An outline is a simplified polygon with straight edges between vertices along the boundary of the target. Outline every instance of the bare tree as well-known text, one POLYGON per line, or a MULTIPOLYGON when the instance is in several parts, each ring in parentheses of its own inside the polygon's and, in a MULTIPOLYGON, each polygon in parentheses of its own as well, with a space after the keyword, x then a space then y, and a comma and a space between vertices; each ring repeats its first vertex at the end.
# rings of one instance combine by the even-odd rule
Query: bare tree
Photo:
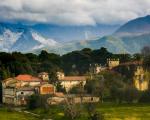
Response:
POLYGON ((71 98, 66 97, 65 101, 66 99, 64 109, 65 116, 68 118, 72 118, 70 119, 73 120, 79 117, 80 117, 80 112, 79 107, 78 109, 74 102, 71 98))

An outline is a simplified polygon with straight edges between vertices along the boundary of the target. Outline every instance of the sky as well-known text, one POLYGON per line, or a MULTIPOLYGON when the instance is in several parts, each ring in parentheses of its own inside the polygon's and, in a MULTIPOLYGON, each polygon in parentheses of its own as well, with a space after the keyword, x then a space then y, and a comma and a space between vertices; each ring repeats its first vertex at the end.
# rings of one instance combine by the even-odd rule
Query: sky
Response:
POLYGON ((134 19, 138 17, 145 16, 150 14, 150 0, 0 0, 0 21, 15 22, 36 23, 45 23, 61 25, 72 25, 83 26, 87 25, 106 24, 111 25, 118 24, 122 24, 132 19, 134 19))

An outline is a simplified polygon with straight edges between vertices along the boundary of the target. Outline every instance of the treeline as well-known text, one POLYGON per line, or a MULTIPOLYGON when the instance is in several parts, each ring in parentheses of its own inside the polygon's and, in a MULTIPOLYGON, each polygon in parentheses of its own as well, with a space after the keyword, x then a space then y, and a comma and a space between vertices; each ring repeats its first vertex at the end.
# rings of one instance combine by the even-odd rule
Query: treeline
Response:
POLYGON ((102 47, 102 48, 95 50, 89 49, 91 48, 86 48, 79 51, 74 51, 61 56, 53 53, 49 53, 43 50, 39 55, 38 55, 31 53, 27 53, 25 54, 18 52, 9 53, 3 52, 0 53, 0 78, 1 80, 6 79, 6 78, 15 76, 19 74, 28 74, 37 75, 37 73, 44 71, 49 72, 47 73, 52 74, 59 70, 62 71, 63 71, 68 75, 79 75, 87 73, 89 70, 89 65, 95 63, 101 64, 102 65, 106 65, 107 61, 107 58, 119 58, 120 60, 120 62, 126 62, 128 61, 141 59, 141 58, 140 54, 136 54, 131 56, 130 54, 114 54, 110 52, 105 48, 102 47))

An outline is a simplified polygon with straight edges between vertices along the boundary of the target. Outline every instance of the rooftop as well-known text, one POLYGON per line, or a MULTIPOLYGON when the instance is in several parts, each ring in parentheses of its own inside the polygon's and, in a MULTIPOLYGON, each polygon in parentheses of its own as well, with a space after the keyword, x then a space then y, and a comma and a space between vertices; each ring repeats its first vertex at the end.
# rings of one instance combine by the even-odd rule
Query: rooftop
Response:
POLYGON ((141 61, 133 61, 129 62, 121 63, 120 66, 133 65, 142 65, 144 63, 141 61))
POLYGON ((66 76, 62 79, 60 80, 64 81, 86 81, 86 76, 66 76))
POLYGON ((33 75, 24 74, 23 75, 19 75, 16 77, 14 78, 21 81, 41 81, 41 79, 37 77, 31 76, 33 75))

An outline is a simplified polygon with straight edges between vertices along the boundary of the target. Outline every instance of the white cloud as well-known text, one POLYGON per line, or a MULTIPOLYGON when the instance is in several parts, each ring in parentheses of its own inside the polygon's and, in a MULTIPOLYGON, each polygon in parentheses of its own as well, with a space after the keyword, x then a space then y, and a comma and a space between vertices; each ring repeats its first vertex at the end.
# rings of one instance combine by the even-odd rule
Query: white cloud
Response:
POLYGON ((1 20, 16 21, 16 20, 20 21, 21 20, 31 22, 43 22, 55 24, 66 25, 94 25, 98 23, 103 24, 118 24, 123 23, 131 19, 149 14, 150 14, 150 0, 0 0, 0 12, 1 20))

